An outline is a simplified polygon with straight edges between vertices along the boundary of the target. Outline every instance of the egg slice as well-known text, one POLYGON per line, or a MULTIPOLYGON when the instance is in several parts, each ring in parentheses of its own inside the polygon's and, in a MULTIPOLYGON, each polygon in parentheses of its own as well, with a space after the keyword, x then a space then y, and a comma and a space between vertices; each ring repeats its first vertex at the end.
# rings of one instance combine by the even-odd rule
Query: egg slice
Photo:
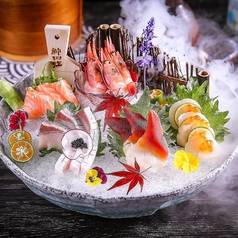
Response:
POLYGON ((174 103, 171 107, 169 111, 169 119, 170 123, 173 128, 178 129, 178 119, 181 114, 188 112, 200 113, 201 112, 201 108, 199 104, 195 100, 188 98, 184 98, 186 99, 183 99, 174 103))

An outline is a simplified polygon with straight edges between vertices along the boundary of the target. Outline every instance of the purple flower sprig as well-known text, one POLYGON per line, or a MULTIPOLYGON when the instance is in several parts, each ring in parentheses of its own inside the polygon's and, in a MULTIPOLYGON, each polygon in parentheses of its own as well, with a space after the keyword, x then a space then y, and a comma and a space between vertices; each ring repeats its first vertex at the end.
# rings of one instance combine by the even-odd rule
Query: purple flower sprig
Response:
POLYGON ((140 48, 139 46, 139 50, 142 54, 142 57, 137 63, 138 66, 144 68, 144 88, 146 85, 146 67, 148 67, 154 60, 152 56, 150 55, 151 49, 153 46, 152 39, 157 37, 155 35, 154 37, 155 20, 153 16, 149 21, 146 27, 143 31, 142 36, 142 42, 140 48))

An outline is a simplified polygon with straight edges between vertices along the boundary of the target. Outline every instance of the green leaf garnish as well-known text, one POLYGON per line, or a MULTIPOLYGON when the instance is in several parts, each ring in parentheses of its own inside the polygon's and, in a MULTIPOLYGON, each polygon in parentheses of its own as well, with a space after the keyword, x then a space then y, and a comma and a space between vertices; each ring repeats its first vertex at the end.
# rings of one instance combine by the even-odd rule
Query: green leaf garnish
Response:
POLYGON ((62 154, 62 151, 56 148, 52 148, 50 149, 43 149, 38 152, 40 152, 39 156, 42 157, 43 157, 53 152, 60 152, 58 153, 62 154))
POLYGON ((45 75, 46 68, 50 66, 48 65, 52 66, 52 62, 50 61, 48 62, 44 65, 44 66, 42 70, 42 76, 35 78, 33 83, 33 87, 35 87, 41 84, 46 83, 51 83, 56 82, 58 81, 53 70, 50 70, 50 75, 45 75))
MULTIPOLYGON (((176 102, 185 98, 190 98, 196 100, 200 105, 202 109, 202 112, 206 117, 209 121, 210 125, 213 129, 215 133, 215 139, 219 142, 224 141, 224 137, 229 134, 229 130, 224 125, 228 122, 230 118, 227 118, 229 111, 219 112, 219 101, 216 99, 219 97, 211 98, 207 89, 207 80, 200 86, 196 77, 191 77, 186 86, 177 84, 176 87, 176 91, 166 98, 167 104, 166 108, 165 115, 168 116, 169 109, 172 104, 176 102)), ((173 133, 173 137, 176 137, 177 130, 171 129, 173 133)))
POLYGON ((110 148, 109 151, 110 152, 116 157, 118 158, 122 157, 126 157, 125 156, 123 149, 123 145, 124 143, 120 135, 116 133, 110 129, 108 129, 107 133, 107 137, 109 142, 107 146, 110 148))
POLYGON ((142 95, 139 99, 135 104, 127 106, 134 112, 139 113, 144 117, 147 118, 148 113, 151 108, 150 97, 149 95, 150 91, 148 85, 144 90, 142 95))
POLYGON ((72 114, 74 114, 80 110, 82 108, 80 104, 76 106, 73 102, 68 101, 64 102, 61 106, 55 99, 54 104, 54 111, 50 111, 52 110, 47 109, 46 113, 47 119, 53 122, 55 119, 55 117, 60 110, 65 109, 69 110, 72 114))
POLYGON ((101 120, 98 120, 97 123, 98 123, 98 127, 100 131, 99 133, 98 148, 96 155, 96 156, 100 157, 98 156, 102 156, 106 154, 102 153, 103 151, 107 146, 107 142, 102 142, 102 139, 100 126, 101 120))

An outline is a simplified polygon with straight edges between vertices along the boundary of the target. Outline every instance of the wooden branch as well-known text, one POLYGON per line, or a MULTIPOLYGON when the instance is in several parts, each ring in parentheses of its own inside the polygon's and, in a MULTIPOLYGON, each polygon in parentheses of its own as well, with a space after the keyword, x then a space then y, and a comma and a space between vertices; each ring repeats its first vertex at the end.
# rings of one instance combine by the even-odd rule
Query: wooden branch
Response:
POLYGON ((110 35, 112 42, 112 43, 114 46, 116 51, 121 52, 121 39, 122 37, 120 33, 121 31, 121 25, 117 24, 114 24, 110 25, 110 35))
POLYGON ((175 77, 169 76, 163 74, 159 74, 159 77, 164 80, 166 80, 172 82, 179 83, 183 85, 186 85, 187 83, 186 79, 185 78, 179 79, 175 77))
POLYGON ((104 42, 109 34, 109 25, 107 24, 103 24, 99 26, 99 39, 98 46, 99 48, 104 47, 104 42))

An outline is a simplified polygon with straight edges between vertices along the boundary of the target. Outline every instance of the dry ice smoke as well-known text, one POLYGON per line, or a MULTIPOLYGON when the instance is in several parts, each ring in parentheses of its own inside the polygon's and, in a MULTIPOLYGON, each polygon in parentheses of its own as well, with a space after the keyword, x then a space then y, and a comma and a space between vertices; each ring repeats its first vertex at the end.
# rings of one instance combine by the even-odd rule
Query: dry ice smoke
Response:
MULTIPOLYGON (((192 28, 198 24, 199 32, 198 45, 206 38, 216 39, 221 38, 226 38, 229 36, 213 21, 208 19, 203 16, 197 16, 197 23, 192 20, 188 21, 181 15, 174 16, 168 13, 168 10, 164 3, 164 0, 124 0, 120 2, 121 9, 121 17, 118 22, 124 27, 128 29, 133 36, 141 36, 142 31, 146 26, 151 17, 154 17, 155 21, 155 28, 154 35, 158 37, 153 40, 153 44, 159 46, 161 50, 167 53, 171 56, 175 56, 180 62, 183 68, 184 63, 187 62, 191 63, 208 71, 210 75, 211 89, 211 96, 215 96, 219 95, 219 100, 222 100, 233 106, 230 109, 226 107, 226 103, 222 104, 225 106, 220 110, 230 110, 229 117, 236 116, 237 112, 236 107, 237 107, 238 89, 237 67, 233 64, 219 60, 208 63, 204 63, 204 61, 199 58, 198 46, 191 46, 191 34, 193 34, 192 28)), ((213 199, 222 204, 234 204, 236 208, 238 200, 232 192, 233 186, 237 188, 238 178, 238 158, 235 158, 229 166, 218 176, 216 180, 205 189, 205 192, 213 199)))

